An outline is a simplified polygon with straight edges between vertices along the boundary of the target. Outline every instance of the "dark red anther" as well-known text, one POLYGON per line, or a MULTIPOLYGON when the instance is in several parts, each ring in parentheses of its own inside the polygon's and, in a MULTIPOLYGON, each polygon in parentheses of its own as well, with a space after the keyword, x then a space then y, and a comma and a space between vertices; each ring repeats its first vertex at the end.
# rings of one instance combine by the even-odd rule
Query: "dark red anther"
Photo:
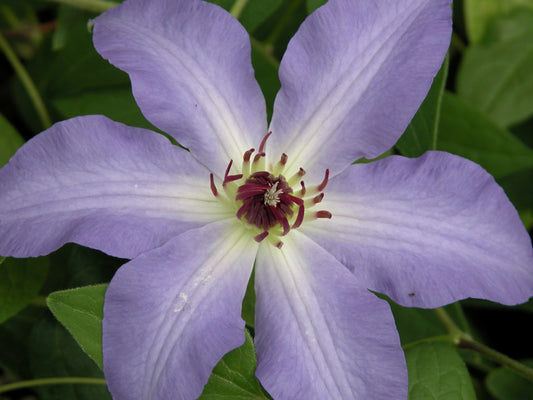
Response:
POLYGON ((253 163, 257 163, 258 162, 260 158, 265 156, 265 153, 264 152, 260 152, 258 153, 254 156, 253 163))
POLYGON ((265 145, 267 140, 272 133, 271 131, 267 133, 262 140, 262 141, 259 147, 258 153, 262 153, 264 150, 265 145))
POLYGON ((256 172, 250 176, 253 178, 257 179, 260 178, 262 179, 262 183, 266 183, 271 181, 274 178, 271 173, 270 173, 266 171, 258 171, 260 172, 256 172))
POLYGON ((241 179, 243 176, 242 174, 239 174, 235 175, 231 175, 227 176, 224 182, 225 185, 226 183, 241 179))
POLYGON ((289 231, 290 227, 289 223, 287 219, 280 211, 277 206, 269 206, 272 213, 277 221, 281 224, 283 228, 283 232, 282 236, 286 235, 289 231))
POLYGON ((241 174, 233 175, 229 175, 229 172, 231 168, 233 162, 231 159, 230 161, 224 175, 223 186, 226 187, 224 186, 228 183, 242 178, 244 176, 241 174))
POLYGON ((319 211, 318 210, 315 214, 316 218, 322 218, 331 219, 332 217, 332 216, 331 212, 323 210, 319 211))
POLYGON ((239 219, 241 219, 244 215, 246 213, 247 209, 245 205, 244 205, 240 207, 236 214, 236 217, 239 219))
POLYGON ((265 191, 269 189, 269 186, 265 187, 260 185, 246 184, 239 187, 238 190, 235 200, 241 200, 255 196, 262 195, 264 195, 265 191))
POLYGON ((255 150, 255 149, 252 148, 244 153, 243 157, 243 161, 245 162, 249 162, 251 156, 255 150))
POLYGON ((322 201, 324 197, 324 193, 320 193, 320 194, 314 197, 313 199, 313 203, 316 204, 320 203, 322 201))
POLYGON ((299 205, 299 206, 303 206, 304 205, 304 201, 301 198, 293 196, 289 194, 287 194, 286 197, 293 202, 299 205))
POLYGON ((306 173, 306 171, 302 168, 300 166, 300 168, 297 174, 298 176, 303 177, 306 173))
POLYGON ((300 191, 301 196, 304 196, 306 192, 306 189, 304 181, 301 181, 300 183, 302 187, 302 189, 300 191))
POLYGON ((226 179, 229 174, 229 172, 231 168, 233 161, 234 160, 230 160, 230 161, 226 169, 224 177, 224 183, 226 179))
POLYGON ((325 175, 324 179, 320 185, 318 185, 317 190, 319 191, 323 191, 327 184, 329 179, 329 169, 326 169, 325 175))
POLYGON ((218 192, 214 182, 214 177, 212 173, 210 175, 210 184, 211 190, 215 197, 219 196, 218 195, 218 192))
POLYGON ((280 240, 276 245, 277 248, 280 249, 282 248, 283 244, 282 240, 281 242, 280 240))
POLYGON ((254 237, 254 240, 259 243, 262 241, 267 237, 269 233, 266 231, 265 231, 260 234, 254 237))
POLYGON ((280 203, 276 206, 283 212, 291 217, 292 217, 293 213, 294 214, 291 208, 290 208, 284 203, 280 203))
POLYGON ((288 157, 284 152, 281 156, 280 160, 280 164, 284 166, 286 165, 288 158, 288 157))
POLYGON ((294 223, 292 227, 294 229, 298 228, 302 223, 304 218, 305 210, 303 204, 299 206, 298 214, 294 223))

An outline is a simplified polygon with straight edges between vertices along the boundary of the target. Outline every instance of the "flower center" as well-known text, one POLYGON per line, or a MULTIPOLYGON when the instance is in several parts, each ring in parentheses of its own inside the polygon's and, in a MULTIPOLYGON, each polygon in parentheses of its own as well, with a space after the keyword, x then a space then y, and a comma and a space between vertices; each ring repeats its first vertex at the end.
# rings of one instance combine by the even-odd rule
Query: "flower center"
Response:
POLYGON ((238 187, 235 199, 237 201, 241 200, 242 204, 238 210, 236 215, 240 220, 243 216, 249 223, 266 232, 278 224, 283 228, 283 234, 286 234, 290 229, 290 224, 289 220, 294 214, 293 208, 301 206, 303 203, 301 199, 292 195, 292 189, 281 175, 277 177, 266 171, 260 171, 251 174, 244 184, 238 187))
POLYGON ((255 149, 250 149, 244 153, 241 174, 229 175, 233 163, 231 160, 226 170, 222 184, 224 192, 220 194, 215 184, 213 174, 210 175, 210 186, 215 197, 222 201, 230 204, 236 211, 236 217, 256 229, 257 234, 253 237, 258 243, 268 237, 274 245, 280 248, 284 244, 279 238, 288 234, 290 230, 298 228, 305 220, 320 218, 331 218, 331 212, 323 211, 308 212, 312 207, 321 202, 324 196, 322 192, 327 184, 330 170, 326 170, 324 180, 319 185, 307 188, 302 178, 306 173, 302 168, 287 180, 283 175, 288 157, 284 153, 276 165, 265 166, 265 157, 264 146, 271 133, 268 133, 262 141, 258 151, 252 159, 255 149), (293 190, 293 186, 299 184, 300 190, 293 190))

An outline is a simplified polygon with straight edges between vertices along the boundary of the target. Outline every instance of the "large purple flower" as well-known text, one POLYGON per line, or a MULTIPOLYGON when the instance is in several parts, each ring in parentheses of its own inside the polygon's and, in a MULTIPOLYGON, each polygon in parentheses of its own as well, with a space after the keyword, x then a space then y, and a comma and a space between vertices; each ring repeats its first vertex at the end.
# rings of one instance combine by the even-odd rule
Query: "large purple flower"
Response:
POLYGON ((374 158, 390 148, 401 135, 426 94, 447 50, 451 28, 450 0, 332 0, 308 17, 290 43, 279 69, 282 88, 276 99, 272 120, 268 130, 264 101, 250 64, 250 43, 244 28, 220 7, 197 0, 129 0, 94 20, 94 44, 101 55, 130 75, 136 100, 147 118, 191 151, 172 145, 165 137, 151 131, 124 126, 101 116, 78 117, 55 125, 26 144, 0 172, 0 255, 22 257, 46 254, 71 241, 132 260, 117 271, 106 294, 103 329, 104 371, 114 399, 193 399, 199 396, 212 370, 223 355, 244 342, 241 303, 255 260, 257 377, 275 399, 406 399, 406 367, 389 306, 367 290, 378 291, 405 306, 436 307, 470 296, 511 304, 525 301, 533 292, 533 255, 530 240, 509 200, 489 175, 476 164, 444 152, 430 152, 417 160, 393 156, 370 164, 350 164, 359 157, 374 158))

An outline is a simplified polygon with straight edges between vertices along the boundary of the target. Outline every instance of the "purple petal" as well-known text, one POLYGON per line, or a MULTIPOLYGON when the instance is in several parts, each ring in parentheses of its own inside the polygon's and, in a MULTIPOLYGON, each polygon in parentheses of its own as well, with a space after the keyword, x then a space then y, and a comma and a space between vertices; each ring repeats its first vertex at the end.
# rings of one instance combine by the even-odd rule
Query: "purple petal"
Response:
POLYGON ((100 116, 77 117, 57 124, 25 144, 0 172, 0 254, 4 256, 26 257, 46 254, 69 242, 74 242, 97 249, 118 257, 130 258, 162 244, 172 237, 186 230, 225 217, 209 188, 209 172, 185 151, 173 145, 163 136, 147 130, 129 127, 100 116))
POLYGON ((325 222, 318 220, 301 227, 306 233, 330 252, 371 289, 385 294, 404 306, 436 307, 468 297, 482 298, 506 304, 514 304, 526 301, 533 293, 533 252, 530 239, 511 203, 492 177, 476 164, 462 158, 443 152, 429 152, 416 160, 395 156, 365 165, 355 165, 333 179, 328 185, 322 207, 332 213, 332 219, 325 222))
POLYGON ((197 229, 188 231, 159 248, 143 254, 119 269, 107 290, 104 308, 103 334, 104 370, 109 389, 115 400, 137 399, 150 400, 192 400, 199 396, 214 367, 223 355, 244 342, 244 322, 241 318, 241 305, 258 246, 240 223, 233 219, 212 224, 197 229))
POLYGON ((384 400, 407 398, 407 370, 392 315, 387 304, 356 283, 356 278, 332 256, 304 235, 296 231, 290 231, 281 250, 268 244, 260 248, 256 264, 256 335, 255 339, 258 362, 256 375, 275 400, 314 399, 361 399, 384 400))
POLYGON ((447 51, 451 33, 451 13, 450 0, 331 0, 308 17, 289 44, 280 68, 281 90, 276 98, 271 128, 274 154, 285 152, 289 157, 288 166, 295 170, 302 167, 317 179, 327 167, 334 175, 360 157, 373 158, 391 148, 405 129, 426 95, 447 51))
POLYGON ((230 159, 239 165, 246 150, 259 144, 266 131, 266 110, 263 96, 254 76, 251 60, 251 49, 248 35, 243 27, 228 13, 218 6, 196 0, 129 0, 107 12, 95 19, 94 42, 97 51, 114 65, 130 74, 135 98, 146 118, 159 128, 173 136, 183 145, 191 150, 194 157, 221 177, 230 159))

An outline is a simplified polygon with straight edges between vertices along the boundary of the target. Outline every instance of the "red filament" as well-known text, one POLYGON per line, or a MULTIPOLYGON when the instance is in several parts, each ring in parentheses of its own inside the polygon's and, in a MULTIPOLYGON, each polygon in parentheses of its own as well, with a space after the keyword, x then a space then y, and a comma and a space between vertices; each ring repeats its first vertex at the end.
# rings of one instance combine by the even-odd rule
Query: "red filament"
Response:
POLYGON ((214 182, 214 178, 212 172, 210 175, 210 186, 211 190, 215 197, 219 196, 218 195, 218 192, 214 182))

